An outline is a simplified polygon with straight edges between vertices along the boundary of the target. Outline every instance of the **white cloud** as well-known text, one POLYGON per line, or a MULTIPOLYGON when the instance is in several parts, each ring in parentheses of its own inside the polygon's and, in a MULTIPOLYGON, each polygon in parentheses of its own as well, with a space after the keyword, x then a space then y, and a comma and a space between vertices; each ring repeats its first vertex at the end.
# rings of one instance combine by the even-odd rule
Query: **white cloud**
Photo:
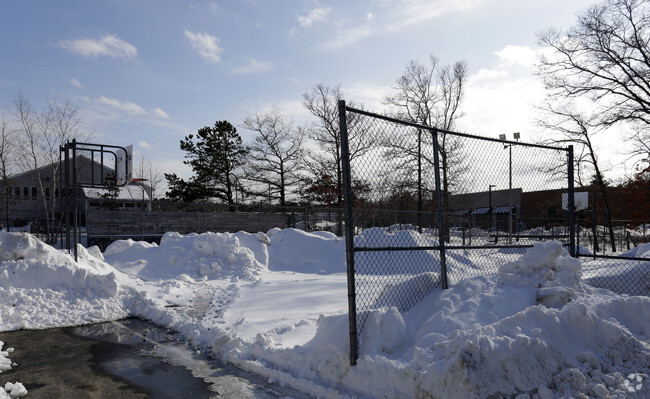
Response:
POLYGON ((403 0, 394 5, 398 11, 394 14, 397 22, 388 26, 389 30, 398 30, 405 27, 430 20, 452 12, 464 12, 473 9, 482 4, 486 0, 456 0, 452 1, 446 0, 403 0))
POLYGON ((250 74, 261 73, 269 71, 272 69, 272 65, 270 62, 253 59, 251 58, 248 63, 242 66, 236 67, 232 69, 232 73, 237 74, 250 74))
POLYGON ((185 36, 189 38, 193 48, 197 50, 202 57, 211 63, 220 63, 220 55, 224 50, 218 45, 219 39, 207 33, 196 33, 185 30, 185 36))
POLYGON ((155 108, 151 111, 154 115, 164 119, 171 119, 170 115, 160 108, 155 108))
POLYGON ((310 11, 306 16, 302 16, 298 15, 296 16, 298 21, 299 25, 303 27, 309 27, 313 25, 313 23, 323 21, 331 10, 330 6, 325 8, 316 8, 310 11))
POLYGON ((459 120, 458 129, 473 134, 480 134, 495 137, 502 133, 519 131, 526 140, 531 140, 532 133, 538 130, 536 123, 538 113, 534 105, 540 103, 544 97, 545 91, 543 85, 535 74, 530 61, 534 60, 535 50, 530 48, 509 45, 493 53, 496 57, 490 67, 481 69, 468 77, 463 105, 464 117, 459 120))
POLYGON ((59 46, 69 51, 91 58, 95 58, 99 56, 107 56, 115 58, 134 58, 137 54, 137 50, 135 46, 117 37, 117 35, 107 35, 98 40, 92 39, 65 40, 59 41, 59 46))
POLYGON ((112 107, 132 114, 139 115, 144 115, 147 113, 143 108, 132 102, 122 102, 118 100, 114 99, 107 98, 102 96, 95 101, 101 104, 108 105, 112 107))
POLYGON ((508 76, 508 73, 504 70, 493 69, 489 69, 483 68, 474 74, 470 76, 471 81, 475 84, 479 82, 488 81, 504 78, 508 76))
POLYGON ((71 78, 69 81, 69 83, 76 87, 81 88, 83 88, 83 86, 78 79, 74 78, 71 78))
POLYGON ((139 141, 138 144, 141 148, 147 149, 151 149, 152 147, 153 146, 149 143, 145 141, 139 141))
POLYGON ((375 30, 369 27, 354 27, 356 28, 344 29, 339 31, 335 39, 331 41, 324 43, 320 48, 327 50, 332 50, 341 48, 349 46, 354 44, 375 33, 375 30))
MULTIPOLYGON (((383 1, 374 3, 383 9, 378 19, 373 12, 367 12, 363 21, 357 21, 354 25, 346 22, 347 28, 340 25, 347 21, 340 21, 335 37, 321 46, 322 50, 331 50, 343 48, 357 43, 370 36, 381 33, 398 31, 408 26, 424 22, 454 12, 467 12, 483 4, 486 0, 401 0, 397 1, 383 1), (386 16, 390 19, 386 22, 377 23, 376 21, 385 20, 386 16)), ((316 8, 307 17, 299 17, 300 26, 310 26, 314 21, 324 19, 315 13, 316 8)))
POLYGON ((503 65, 518 65, 526 67, 534 67, 537 57, 537 52, 528 46, 523 46, 507 45, 502 49, 494 53, 499 59, 503 65))
POLYGON ((345 98, 364 105, 364 107, 372 112, 384 113, 385 109, 385 105, 383 103, 385 96, 392 91, 391 85, 382 85, 369 82, 358 81, 350 84, 343 87, 345 98))

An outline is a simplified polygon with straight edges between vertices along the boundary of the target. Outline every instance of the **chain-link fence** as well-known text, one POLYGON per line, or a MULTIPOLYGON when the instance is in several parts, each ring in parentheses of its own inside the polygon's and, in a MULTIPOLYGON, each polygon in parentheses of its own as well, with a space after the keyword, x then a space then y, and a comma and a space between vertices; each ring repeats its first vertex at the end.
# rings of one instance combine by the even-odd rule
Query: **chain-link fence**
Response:
MULTIPOLYGON (((559 240, 573 256, 580 256, 583 264, 583 281, 593 286, 631 295, 650 295, 650 250, 640 245, 649 241, 650 213, 622 202, 624 192, 616 192, 617 205, 606 215, 596 212, 603 209, 597 194, 582 195, 595 205, 578 204, 574 195, 572 147, 562 148, 521 143, 519 133, 496 139, 444 131, 401 121, 347 107, 342 103, 340 109, 346 195, 346 221, 347 243, 349 286, 351 361, 355 363, 359 338, 371 313, 382 307, 393 306, 402 311, 407 310, 436 288, 444 288, 468 277, 494 275, 504 263, 516 260, 538 241, 559 240), (612 232, 604 225, 609 216, 612 220, 612 232), (587 209, 577 213, 573 209, 587 209), (362 146, 371 141, 373 146, 362 146)), ((638 208, 649 205, 634 203, 638 208)))
POLYGON ((620 294, 650 296, 650 258, 646 258, 627 256, 595 255, 580 255, 580 259, 582 264, 582 281, 592 286, 600 288, 604 288, 620 294))
MULTIPOLYGON (((629 251, 636 247, 650 242, 650 202, 647 209, 637 208, 615 209, 610 212, 588 209, 577 213, 576 221, 579 227, 577 231, 577 242, 581 249, 580 254, 610 255, 614 252, 621 253, 625 256, 625 252, 629 251), (612 231, 609 230, 609 219, 611 219, 612 231)), ((637 206, 642 204, 633 204, 637 206)))
POLYGON ((408 123, 350 108, 340 108, 346 187, 346 229, 348 237, 348 264, 350 291, 351 361, 355 363, 357 340, 372 310, 393 305, 404 312, 434 289, 444 288, 466 277, 495 274, 503 262, 514 260, 538 240, 559 240, 569 248, 573 247, 569 208, 572 190, 571 149, 525 144, 512 140, 492 139, 445 131, 408 123), (372 146, 360 147, 368 138, 372 138, 372 146))

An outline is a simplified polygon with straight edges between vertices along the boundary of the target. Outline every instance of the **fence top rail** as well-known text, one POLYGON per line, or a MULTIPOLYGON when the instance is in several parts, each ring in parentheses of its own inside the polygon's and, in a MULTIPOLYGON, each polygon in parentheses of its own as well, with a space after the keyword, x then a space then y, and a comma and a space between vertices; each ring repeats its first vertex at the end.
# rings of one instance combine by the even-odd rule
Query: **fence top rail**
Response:
POLYGON ((346 105, 345 109, 348 111, 360 114, 366 116, 412 127, 431 131, 454 135, 456 136, 500 143, 545 149, 563 151, 567 152, 569 151, 568 147, 557 147, 533 143, 523 143, 518 141, 504 140, 489 137, 451 131, 406 121, 354 108, 346 105))
POLYGON ((582 258, 599 259, 622 260, 627 260, 645 262, 650 262, 650 258, 635 257, 625 256, 610 255, 590 254, 578 253, 575 258, 582 258))

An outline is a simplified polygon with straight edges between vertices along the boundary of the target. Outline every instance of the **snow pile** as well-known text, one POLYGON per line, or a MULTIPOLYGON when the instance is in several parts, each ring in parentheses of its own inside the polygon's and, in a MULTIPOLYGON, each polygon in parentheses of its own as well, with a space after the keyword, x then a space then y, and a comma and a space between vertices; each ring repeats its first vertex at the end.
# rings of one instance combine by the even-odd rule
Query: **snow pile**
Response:
POLYGON ((342 273, 346 271, 345 256, 345 240, 330 232, 322 231, 310 233, 295 229, 275 229, 268 232, 269 271, 292 271, 302 273, 312 273, 323 274, 342 273))
POLYGON ((4 346, 4 342, 0 341, 0 373, 5 372, 11 369, 13 365, 10 359, 9 358, 9 354, 13 352, 13 348, 7 348, 6 350, 2 350, 3 346, 4 346))
POLYGON ((646 243, 646 244, 641 245, 630 250, 622 254, 622 256, 632 257, 643 258, 650 258, 650 243, 646 243))
POLYGON ((136 242, 132 240, 119 240, 108 246, 104 254, 107 262, 125 272, 146 279, 171 279, 184 274, 192 278, 202 278, 213 279, 225 277, 233 277, 250 279, 266 268, 267 255, 265 246, 256 235, 242 232, 236 233, 210 233, 182 235, 177 233, 166 233, 161 240, 160 246, 143 242, 136 242), (242 240, 249 246, 241 245, 242 240))
POLYGON ((599 291, 580 284, 580 263, 566 255, 559 243, 537 244, 518 261, 502 266, 499 276, 492 278, 479 277, 462 281, 448 290, 434 292, 408 311, 402 313, 395 307, 380 308, 371 313, 360 337, 360 359, 355 367, 348 367, 347 347, 343 333, 347 325, 345 315, 321 318, 313 340, 299 348, 260 350, 265 342, 257 342, 248 352, 280 369, 285 369, 300 378, 324 381, 331 387, 341 386, 358 393, 378 398, 413 397, 477 398, 511 396, 546 398, 559 397, 624 397, 637 391, 642 395, 650 394, 646 377, 650 372, 650 297, 621 297, 605 291, 599 291))
POLYGON ((97 259, 80 246, 80 261, 76 262, 68 253, 57 250, 26 233, 11 233, 0 230, 0 304, 0 329, 5 330, 13 330, 23 328, 41 328, 88 323, 124 317, 129 314, 121 302, 114 299, 120 295, 121 286, 116 275, 121 273, 97 259))
MULTIPOLYGON (((27 390, 25 388, 22 383, 17 382, 15 383, 7 382, 4 387, 4 390, 0 390, 0 398, 17 398, 25 396, 27 394, 27 390)), ((9 355, 15 350, 12 348, 8 348, 5 350, 3 350, 4 342, 0 341, 0 374, 11 369, 11 368, 17 364, 11 362, 9 355)))
MULTIPOLYGON (((182 333, 197 349, 264 376, 268 380, 292 386, 315 396, 328 398, 367 397, 380 398, 413 397, 478 398, 488 397, 549 398, 559 397, 630 398, 650 397, 650 298, 620 295, 584 284, 581 262, 570 257, 558 242, 539 243, 523 254, 511 253, 513 261, 500 266, 497 276, 468 278, 454 283, 448 290, 426 288, 439 285, 439 271, 427 269, 397 284, 381 273, 398 271, 398 257, 413 251, 384 251, 364 253, 371 269, 364 278, 386 282, 383 292, 378 292, 361 333, 358 365, 350 367, 344 240, 329 233, 307 233, 292 229, 274 229, 265 233, 213 233, 182 235, 168 232, 159 245, 129 240, 117 241, 102 254, 95 248, 80 249, 79 262, 25 234, 0 233, 0 330, 81 324, 135 315, 182 333), (418 304, 405 306, 385 299, 402 290, 417 291, 418 304)), ((437 245, 435 240, 414 230, 398 231, 371 229, 355 239, 366 247, 437 245)), ((487 251, 455 256, 449 266, 480 270, 495 261, 487 251)), ((439 259, 434 251, 422 251, 409 267, 430 267, 439 259)))
POLYGON ((365 230, 359 235, 355 237, 355 247, 368 247, 372 248, 383 247, 414 247, 437 246, 438 242, 429 235, 421 234, 413 227, 407 230, 399 230, 388 228, 373 227, 365 230))
MULTIPOLYGON (((0 285, 5 286, 38 289, 54 287, 59 287, 76 290, 87 290, 102 295, 113 296, 117 294, 119 288, 114 274, 105 268, 99 267, 92 263, 84 262, 78 264, 68 255, 56 250, 30 235, 25 233, 15 235, 0 231, 0 260, 4 266, 0 276, 0 285)), ((81 257, 90 255, 82 253, 81 257)))
POLYGON ((4 391, 0 389, 0 398, 9 398, 7 399, 20 398, 26 396, 28 392, 22 383, 18 382, 14 383, 7 382, 4 387, 4 391))

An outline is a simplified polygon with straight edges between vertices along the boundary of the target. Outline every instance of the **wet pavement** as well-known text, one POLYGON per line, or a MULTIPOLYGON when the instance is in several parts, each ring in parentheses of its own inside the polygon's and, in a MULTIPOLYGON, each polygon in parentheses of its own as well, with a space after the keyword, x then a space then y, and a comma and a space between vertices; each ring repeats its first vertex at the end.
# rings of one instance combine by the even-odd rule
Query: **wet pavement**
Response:
POLYGON ((79 327, 41 330, 25 330, 0 333, 0 340, 5 343, 3 350, 12 346, 15 350, 9 358, 18 365, 0 375, 0 385, 4 386, 6 382, 21 382, 29 392, 26 398, 62 399, 67 398, 237 398, 292 398, 301 399, 310 397, 298 391, 268 383, 262 378, 202 355, 188 345, 174 333, 137 319, 122 320, 79 327))

